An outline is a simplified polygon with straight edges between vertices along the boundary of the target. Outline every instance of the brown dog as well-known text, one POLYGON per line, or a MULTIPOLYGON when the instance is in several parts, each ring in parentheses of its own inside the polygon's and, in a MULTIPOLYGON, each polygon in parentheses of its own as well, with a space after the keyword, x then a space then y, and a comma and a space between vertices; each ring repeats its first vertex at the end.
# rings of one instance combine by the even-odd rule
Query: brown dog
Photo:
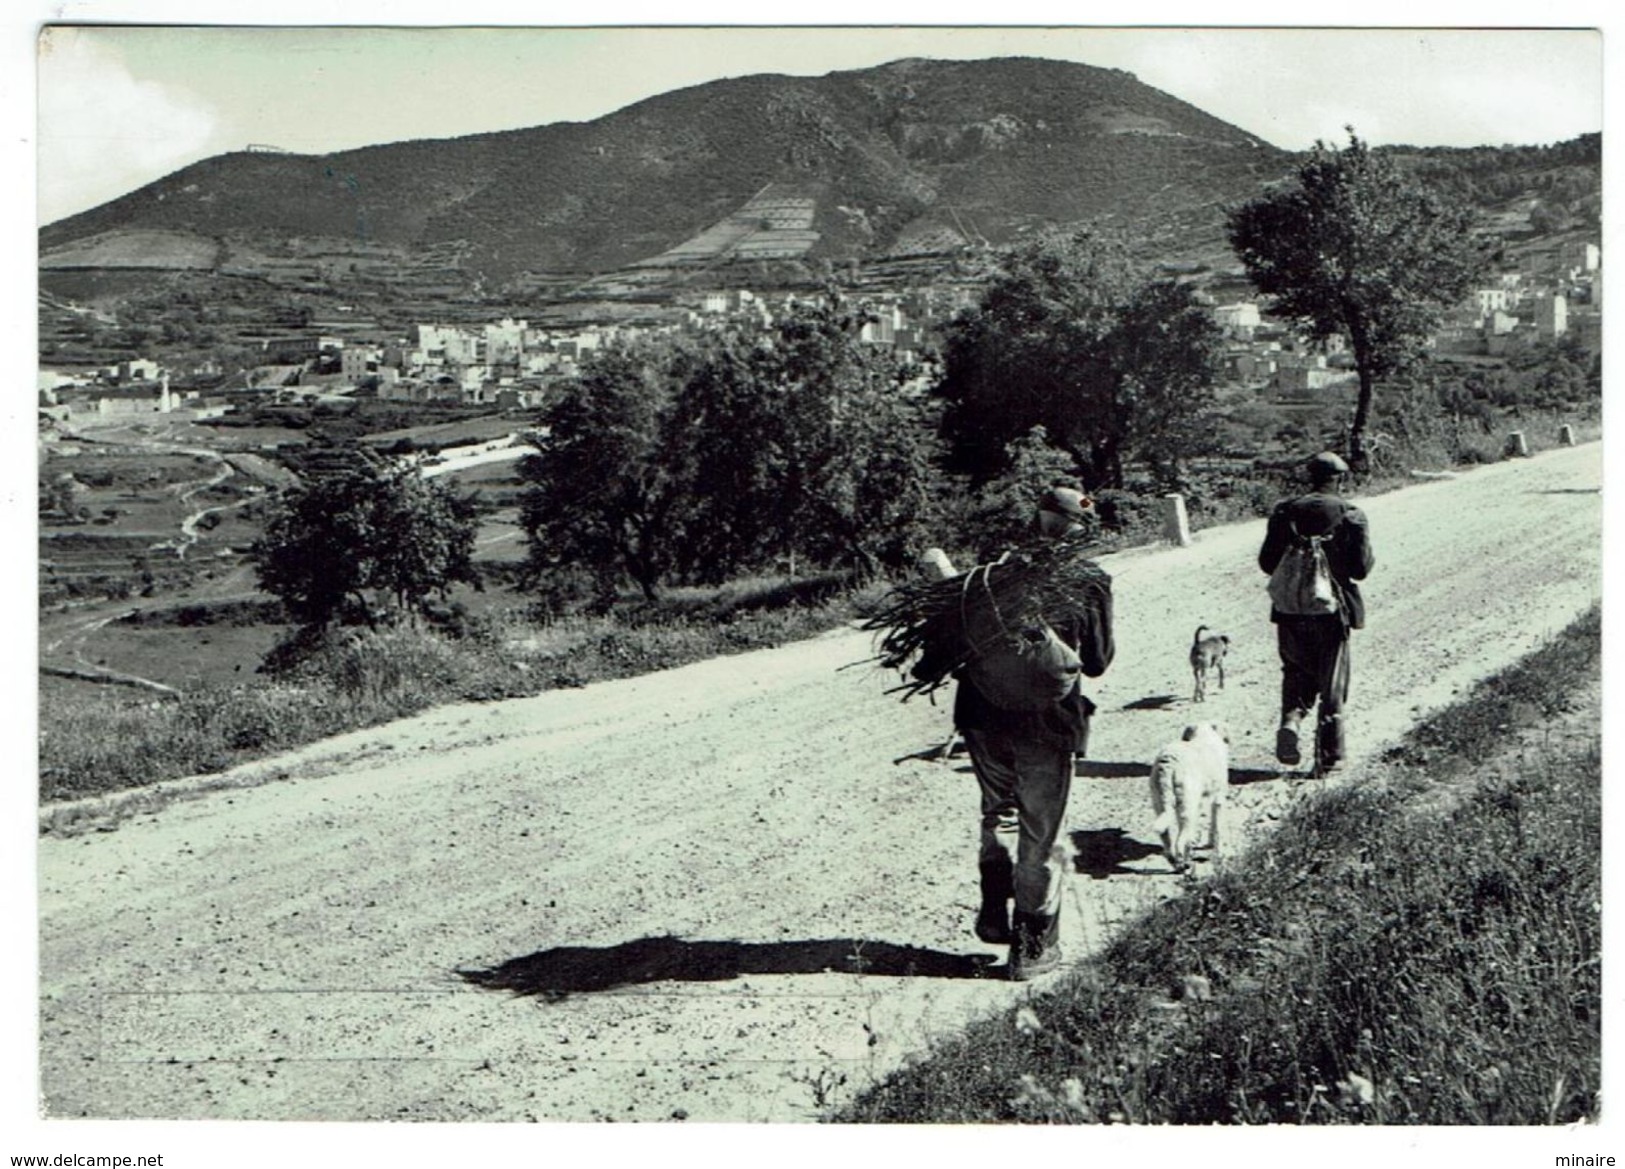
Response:
POLYGON ((1193 702, 1205 702, 1207 677, 1210 672, 1216 672, 1220 689, 1224 689, 1224 663, 1230 640, 1226 635, 1213 633, 1204 624, 1196 629, 1190 653, 1190 662, 1194 677, 1193 702))

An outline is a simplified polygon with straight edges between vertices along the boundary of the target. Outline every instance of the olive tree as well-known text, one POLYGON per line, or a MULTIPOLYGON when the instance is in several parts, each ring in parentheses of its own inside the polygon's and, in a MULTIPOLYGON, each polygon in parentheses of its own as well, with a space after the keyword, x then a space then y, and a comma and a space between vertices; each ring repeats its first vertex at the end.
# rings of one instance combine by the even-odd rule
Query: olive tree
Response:
POLYGON ((1365 440, 1376 382, 1404 366, 1438 326, 1443 310, 1462 300, 1487 267, 1488 244, 1474 233, 1471 210, 1451 204, 1403 173, 1390 159, 1374 152, 1349 129, 1349 143, 1340 150, 1319 142, 1297 172, 1296 181, 1233 209, 1228 216, 1229 241, 1256 289, 1270 299, 1269 312, 1298 326, 1316 343, 1338 335, 1347 338, 1358 376, 1358 395, 1348 438, 1348 453, 1356 467, 1367 464, 1365 440))
POLYGON ((480 584, 472 558, 476 523, 474 502, 436 481, 423 479, 415 468, 383 468, 362 464, 285 491, 270 505, 264 531, 250 548, 260 587, 279 598, 295 620, 308 627, 325 627, 337 619, 371 619, 378 609, 392 609, 413 616, 422 613, 430 596, 444 597, 455 583, 480 584))
MULTIPOLYGON (((868 314, 831 289, 817 302, 801 305, 727 360, 750 403, 736 410, 734 417, 751 420, 727 447, 745 458, 731 473, 733 482, 750 484, 753 511, 767 527, 758 548, 774 559, 850 567, 869 573, 883 566, 902 567, 915 552, 933 516, 936 481, 935 406, 909 387, 913 370, 887 347, 865 343, 861 335, 868 314)), ((701 381, 689 385, 689 401, 700 398, 701 381)), ((713 456, 704 464, 718 470, 713 456)))
POLYGON ((1164 467, 1201 448, 1206 438, 1195 422, 1210 409, 1220 334, 1216 323, 1186 285, 1152 279, 1135 267, 1120 244, 1083 232, 1042 238, 1009 254, 977 303, 950 322, 945 334, 944 373, 936 391, 945 403, 943 429, 952 465, 980 484, 1009 470, 1011 444, 1041 426, 1051 443, 1070 454, 1088 486, 1123 486, 1125 461, 1136 457, 1164 467))
POLYGON ((544 413, 540 426, 528 437, 538 451, 521 459, 518 474, 528 486, 521 498, 520 520, 527 537, 527 572, 534 580, 577 569, 595 578, 600 593, 612 597, 616 580, 624 572, 652 599, 680 555, 679 546, 686 534, 691 459, 685 445, 670 425, 682 356, 673 350, 651 346, 610 349, 593 357, 584 371, 544 413))
POLYGON ((603 600, 612 599, 618 578, 628 577, 652 600, 666 583, 718 583, 743 571, 807 564, 871 569, 907 563, 932 515, 935 444, 934 406, 908 389, 910 371, 890 350, 861 341, 863 316, 834 297, 800 306, 764 332, 727 333, 689 348, 660 343, 612 350, 599 355, 546 413, 519 472, 528 485, 520 512, 529 541, 528 568, 537 582, 576 573, 593 577, 603 600))

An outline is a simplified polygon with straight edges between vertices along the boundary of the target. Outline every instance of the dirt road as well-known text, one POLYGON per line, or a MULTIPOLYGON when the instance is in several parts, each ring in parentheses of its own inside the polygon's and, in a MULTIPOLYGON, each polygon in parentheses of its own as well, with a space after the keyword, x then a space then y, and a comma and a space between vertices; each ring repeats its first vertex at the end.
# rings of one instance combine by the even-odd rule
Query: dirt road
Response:
MULTIPOLYGON (((997 955, 968 932, 975 889, 975 784, 962 762, 892 761, 942 741, 947 710, 881 696, 889 680, 867 667, 839 669, 870 654, 867 635, 842 632, 801 644, 531 699, 448 708, 243 769, 244 780, 281 780, 201 795, 103 832, 40 839, 42 1091, 52 1116, 168 1118, 802 1120, 927 1047, 929 1037, 1030 991, 987 974, 997 955)), ((1429 709, 1532 647, 1600 596, 1601 446, 1593 443, 1367 500, 1378 564, 1367 586, 1371 627, 1356 636, 1350 746, 1358 765, 1429 709)), ((1269 755, 1279 669, 1256 555, 1261 523, 1201 532, 1192 548, 1139 550, 1109 558, 1118 600, 1118 662, 1091 690, 1101 707, 1091 759, 1074 788, 1068 828, 1081 850, 1064 917, 1069 958, 1083 955, 1123 920, 1182 888, 1153 849, 1143 763, 1192 716, 1186 650, 1199 622, 1232 635, 1229 686, 1196 710, 1230 722, 1236 754, 1228 839, 1258 839, 1284 802, 1317 783, 1278 775, 1269 755)))

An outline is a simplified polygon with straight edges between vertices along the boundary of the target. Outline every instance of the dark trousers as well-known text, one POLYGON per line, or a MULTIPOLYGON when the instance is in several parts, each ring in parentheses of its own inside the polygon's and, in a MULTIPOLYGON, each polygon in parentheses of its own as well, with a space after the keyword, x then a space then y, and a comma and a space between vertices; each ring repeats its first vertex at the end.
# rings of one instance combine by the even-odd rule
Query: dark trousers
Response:
POLYGON ((1343 718, 1350 682, 1349 634, 1340 617, 1281 617, 1277 621, 1279 651, 1282 664, 1282 718, 1302 719, 1316 709, 1316 762, 1327 766, 1341 761, 1345 752, 1343 718))
POLYGON ((980 863, 982 868, 1012 866, 1014 905, 1016 912, 1054 917, 1059 916, 1065 865, 1056 848, 1065 815, 1074 768, 1072 748, 1008 732, 967 728, 962 732, 981 791, 980 863))

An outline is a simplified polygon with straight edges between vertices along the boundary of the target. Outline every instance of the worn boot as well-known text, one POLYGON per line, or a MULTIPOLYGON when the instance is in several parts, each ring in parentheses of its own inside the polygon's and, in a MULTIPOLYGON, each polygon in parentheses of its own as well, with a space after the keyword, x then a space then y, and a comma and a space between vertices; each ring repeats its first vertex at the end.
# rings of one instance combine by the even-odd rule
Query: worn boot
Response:
POLYGON ((1289 711, 1283 713, 1276 740, 1276 757, 1279 762, 1288 766, 1295 766, 1302 760, 1299 742, 1299 726, 1303 717, 1303 712, 1289 711))
POLYGON ((1008 944, 1012 938, 1009 915, 1009 902, 1013 895, 1013 867, 1009 856, 981 861, 980 868, 981 905, 975 921, 974 931, 977 938, 986 943, 998 945, 1008 944))
POLYGON ((1318 721, 1316 738, 1316 762, 1315 773, 1317 777, 1328 777, 1340 770, 1344 755, 1344 741, 1342 721, 1339 714, 1318 721))
POLYGON ((1018 910, 1015 914, 1008 968, 1011 981, 1024 981, 1052 972, 1059 967, 1063 955, 1058 938, 1058 916, 1023 912, 1018 910))

